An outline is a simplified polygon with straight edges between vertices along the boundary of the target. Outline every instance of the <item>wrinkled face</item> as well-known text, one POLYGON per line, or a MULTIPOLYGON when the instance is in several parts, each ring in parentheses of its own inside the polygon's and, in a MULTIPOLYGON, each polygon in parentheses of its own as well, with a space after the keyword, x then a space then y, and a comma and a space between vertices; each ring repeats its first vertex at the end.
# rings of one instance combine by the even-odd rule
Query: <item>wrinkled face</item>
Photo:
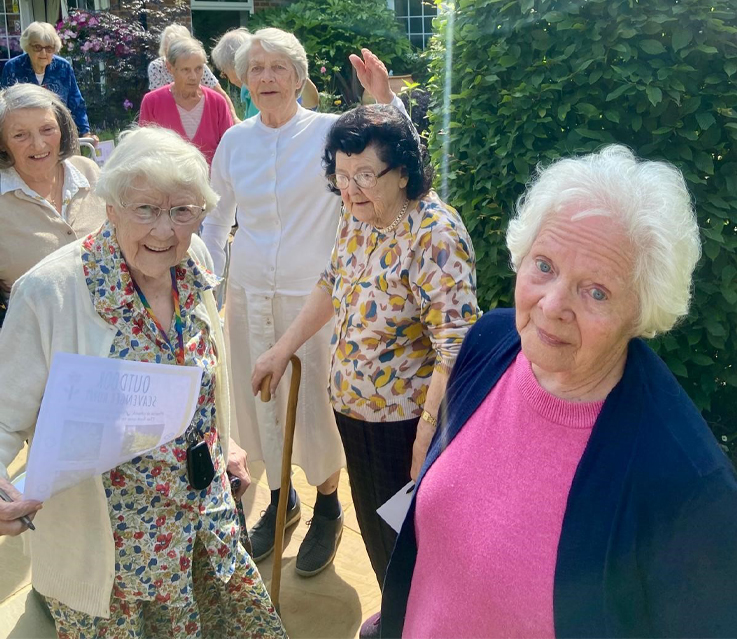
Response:
POLYGON ((2 132, 2 144, 4 148, 12 157, 16 170, 23 176, 40 176, 46 174, 58 165, 60 152, 61 132, 53 109, 20 109, 9 113, 6 117, 2 132))
POLYGON ((608 217, 594 216, 572 221, 573 211, 567 210, 554 215, 544 223, 528 255, 523 259, 518 272, 515 292, 516 324, 522 340, 522 350, 538 374, 555 374, 573 388, 596 378, 604 370, 624 361, 628 342, 633 337, 639 309, 638 300, 632 285, 634 251, 621 225, 608 217))
MULTIPOLYGON (((354 179, 350 179, 348 187, 340 191, 346 209, 361 222, 370 223, 380 227, 391 223, 404 203, 408 179, 401 168, 396 168, 377 178, 375 187, 367 188, 359 187, 354 179)), ((342 175, 352 178, 359 174, 368 173, 378 176, 388 165, 378 156, 375 146, 370 145, 360 154, 348 155, 340 151, 336 153, 336 175, 342 175)))
POLYGON ((280 53, 271 53, 264 51, 260 43, 256 43, 251 46, 246 79, 246 83, 253 101, 259 110, 267 113, 280 110, 293 105, 296 100, 297 92, 301 86, 293 65, 287 56, 280 53))
POLYGON ((175 65, 171 65, 167 62, 167 67, 172 75, 176 87, 189 90, 197 89, 201 82, 204 71, 205 61, 200 55, 191 55, 189 56, 182 56, 178 58, 175 65))
POLYGON ((41 42, 34 42, 29 45, 28 49, 28 54, 31 60, 32 65, 35 71, 40 73, 40 70, 45 69, 51 62, 54 56, 55 47, 41 42))
POLYGON ((169 269, 183 260, 190 245, 192 235, 199 227, 202 219, 197 219, 186 225, 173 224, 167 210, 174 206, 194 204, 199 206, 203 205, 202 199, 193 193, 184 190, 175 194, 164 193, 138 179, 134 181, 130 190, 125 204, 150 204, 165 208, 154 222, 146 224, 136 221, 129 208, 119 208, 108 205, 107 209, 108 217, 115 226, 117 240, 127 264, 136 281, 144 278, 157 279, 169 279, 169 269))

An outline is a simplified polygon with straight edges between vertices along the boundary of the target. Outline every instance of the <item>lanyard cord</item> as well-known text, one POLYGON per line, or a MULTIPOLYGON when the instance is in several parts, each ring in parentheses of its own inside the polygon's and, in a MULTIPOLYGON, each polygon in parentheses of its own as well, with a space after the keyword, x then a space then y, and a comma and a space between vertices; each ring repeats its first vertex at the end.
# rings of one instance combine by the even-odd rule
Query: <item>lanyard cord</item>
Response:
POLYGON ((181 312, 179 294, 176 282, 175 267, 170 268, 172 287, 172 297, 174 308, 174 320, 175 330, 177 334, 177 349, 172 346, 167 333, 163 328, 155 316, 148 301, 143 293, 131 276, 134 287, 147 313, 155 324, 164 340, 168 344, 175 356, 176 360, 179 365, 184 365, 183 323, 181 312))

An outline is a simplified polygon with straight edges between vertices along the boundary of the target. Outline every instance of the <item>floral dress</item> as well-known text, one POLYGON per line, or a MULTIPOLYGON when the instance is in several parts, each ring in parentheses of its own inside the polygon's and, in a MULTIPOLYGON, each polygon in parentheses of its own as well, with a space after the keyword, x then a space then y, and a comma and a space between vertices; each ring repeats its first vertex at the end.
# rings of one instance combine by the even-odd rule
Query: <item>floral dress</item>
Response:
MULTIPOLYGON (((60 637, 273 637, 286 636, 256 568, 239 541, 239 527, 215 420, 215 372, 217 356, 200 293, 215 286, 217 279, 190 257, 175 267, 183 324, 185 364, 203 369, 198 405, 191 424, 209 445, 216 477, 207 489, 194 490, 187 481, 185 437, 179 437, 147 455, 136 457, 103 475, 116 553, 110 620, 91 617, 50 599, 50 605, 60 637)), ((116 241, 113 226, 108 222, 99 233, 83 240, 82 259, 86 279, 96 313, 118 329, 108 357, 175 365, 177 356, 170 345, 178 343, 173 325, 167 343, 141 302, 116 241)))

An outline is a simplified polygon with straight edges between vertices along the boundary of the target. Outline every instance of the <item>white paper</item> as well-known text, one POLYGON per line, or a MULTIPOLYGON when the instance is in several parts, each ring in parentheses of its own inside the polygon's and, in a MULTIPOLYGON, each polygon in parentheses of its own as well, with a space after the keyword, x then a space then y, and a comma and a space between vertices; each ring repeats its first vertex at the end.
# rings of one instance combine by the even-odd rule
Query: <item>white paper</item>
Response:
POLYGON ((197 406, 202 374, 201 368, 146 363, 57 352, 53 358, 37 422, 26 471, 24 497, 41 501, 86 479, 103 473, 180 436, 191 421, 197 406))
POLYGON ((115 142, 112 140, 98 142, 96 149, 96 161, 100 166, 104 165, 105 161, 110 157, 115 148, 115 142))
POLYGON ((414 493, 415 485, 414 481, 411 481, 385 503, 377 509, 377 513, 393 528, 398 534, 406 516, 414 493))

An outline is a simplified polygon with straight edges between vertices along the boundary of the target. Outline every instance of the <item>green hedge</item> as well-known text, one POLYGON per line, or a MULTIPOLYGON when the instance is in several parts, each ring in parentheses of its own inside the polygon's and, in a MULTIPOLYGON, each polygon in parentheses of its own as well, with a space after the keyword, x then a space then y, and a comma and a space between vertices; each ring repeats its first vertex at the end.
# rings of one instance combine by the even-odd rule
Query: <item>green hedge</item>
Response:
POLYGON ((437 34, 432 51, 433 89, 436 107, 431 116, 431 149, 436 166, 444 164, 444 143, 448 151, 447 199, 460 209, 473 238, 477 255, 480 296, 483 308, 512 305, 513 280, 503 239, 508 217, 537 163, 576 153, 591 152, 610 142, 624 143, 644 158, 669 160, 683 171, 695 200, 705 251, 696 273, 694 302, 689 318, 669 334, 652 342, 707 418, 721 442, 734 453, 737 446, 737 163, 735 152, 737 128, 737 4, 732 0, 483 0, 458 0, 455 6, 452 51, 450 130, 444 130, 442 107, 449 13, 442 14, 436 21, 437 34))

